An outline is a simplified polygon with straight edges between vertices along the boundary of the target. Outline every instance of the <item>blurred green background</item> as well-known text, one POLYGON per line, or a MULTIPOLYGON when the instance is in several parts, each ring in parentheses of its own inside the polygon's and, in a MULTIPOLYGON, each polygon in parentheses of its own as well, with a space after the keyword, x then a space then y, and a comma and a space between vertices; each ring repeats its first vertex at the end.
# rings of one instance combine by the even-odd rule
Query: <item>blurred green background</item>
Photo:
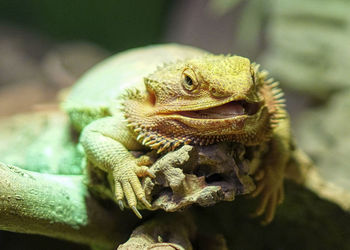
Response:
POLYGON ((26 1, 15 0, 11 1, 1 1, 0 12, 1 21, 7 21, 43 34, 57 41, 86 40, 99 45, 113 52, 119 51, 132 47, 141 46, 159 41, 166 24, 166 18, 170 8, 172 1, 155 0, 151 1, 101 0, 103 1, 94 0, 82 1, 76 0, 70 1, 68 0, 54 1, 32 0, 26 1))
MULTIPOLYGON (((350 79, 349 75, 350 59, 350 2, 343 0, 297 0, 293 1, 285 0, 155 0, 151 1, 133 0, 59 0, 0 0, 0 118, 24 112, 49 108, 59 103, 61 90, 71 86, 77 78, 93 65, 112 54, 126 49, 155 43, 172 42, 187 44, 203 48, 215 53, 230 53, 246 56, 262 64, 279 81, 286 92, 288 109, 291 114, 293 127, 298 143, 312 158, 324 176, 349 190, 350 168, 350 130, 348 124, 350 120, 350 79)), ((0 232, 0 249, 36 249, 87 249, 72 244, 37 236, 18 235, 6 232, 0 232)))

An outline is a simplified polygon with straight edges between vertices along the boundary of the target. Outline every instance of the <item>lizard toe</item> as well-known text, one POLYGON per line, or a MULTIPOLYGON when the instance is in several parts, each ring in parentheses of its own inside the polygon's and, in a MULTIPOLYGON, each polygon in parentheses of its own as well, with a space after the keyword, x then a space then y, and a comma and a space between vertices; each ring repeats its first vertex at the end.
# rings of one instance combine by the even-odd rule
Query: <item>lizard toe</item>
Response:
POLYGON ((148 167, 144 166, 140 166, 134 169, 135 173, 138 177, 148 177, 155 178, 156 176, 154 174, 148 167))

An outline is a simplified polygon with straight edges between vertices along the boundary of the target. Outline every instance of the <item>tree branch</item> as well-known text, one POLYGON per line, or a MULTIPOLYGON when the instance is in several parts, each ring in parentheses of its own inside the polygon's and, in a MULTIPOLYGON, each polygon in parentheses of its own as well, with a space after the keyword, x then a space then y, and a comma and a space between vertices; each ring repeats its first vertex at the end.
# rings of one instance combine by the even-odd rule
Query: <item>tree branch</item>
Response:
POLYGON ((58 238, 108 249, 125 241, 137 222, 137 218, 125 212, 122 216, 118 210, 114 211, 108 210, 103 207, 94 199, 89 194, 86 187, 83 182, 83 176, 70 176, 43 174, 28 171, 12 166, 6 165, 0 162, 0 229, 17 232, 43 235, 58 238))

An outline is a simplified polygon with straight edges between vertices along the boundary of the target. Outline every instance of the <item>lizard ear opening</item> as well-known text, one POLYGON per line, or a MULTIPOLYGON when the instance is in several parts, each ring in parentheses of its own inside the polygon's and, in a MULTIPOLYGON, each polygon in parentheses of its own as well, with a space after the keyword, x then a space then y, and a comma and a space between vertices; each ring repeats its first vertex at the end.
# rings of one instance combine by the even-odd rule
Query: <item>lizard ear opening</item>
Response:
POLYGON ((152 81, 150 79, 146 78, 144 78, 144 81, 146 89, 148 93, 148 102, 153 106, 155 105, 156 101, 156 96, 153 88, 151 84, 152 81))
POLYGON ((149 94, 148 99, 151 105, 154 106, 156 102, 156 97, 153 91, 151 92, 149 92, 149 94))

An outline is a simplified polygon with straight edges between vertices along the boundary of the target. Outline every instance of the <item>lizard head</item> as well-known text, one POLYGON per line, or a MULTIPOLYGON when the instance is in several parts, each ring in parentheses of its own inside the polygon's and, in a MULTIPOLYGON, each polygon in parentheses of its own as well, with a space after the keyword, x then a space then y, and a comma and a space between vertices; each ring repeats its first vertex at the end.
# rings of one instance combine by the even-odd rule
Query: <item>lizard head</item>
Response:
POLYGON ((258 72, 258 67, 246 58, 238 56, 207 55, 199 58, 194 58, 164 65, 148 76, 144 80, 147 92, 146 96, 131 95, 124 104, 126 117, 130 125, 138 135, 138 139, 144 144, 160 150, 173 149, 182 144, 195 144, 206 145, 221 141, 232 141, 252 145, 257 144, 268 138, 271 133, 271 117, 275 107, 268 108, 270 102, 275 100, 265 87, 264 76, 258 72))
POLYGON ((145 82, 147 90, 151 95, 154 95, 154 107, 161 112, 201 110, 218 106, 232 101, 245 100, 249 102, 254 102, 259 101, 257 94, 251 68, 249 59, 237 56, 228 57, 222 56, 207 56, 202 58, 197 58, 185 61, 167 65, 159 69, 149 76, 145 78, 145 82))

